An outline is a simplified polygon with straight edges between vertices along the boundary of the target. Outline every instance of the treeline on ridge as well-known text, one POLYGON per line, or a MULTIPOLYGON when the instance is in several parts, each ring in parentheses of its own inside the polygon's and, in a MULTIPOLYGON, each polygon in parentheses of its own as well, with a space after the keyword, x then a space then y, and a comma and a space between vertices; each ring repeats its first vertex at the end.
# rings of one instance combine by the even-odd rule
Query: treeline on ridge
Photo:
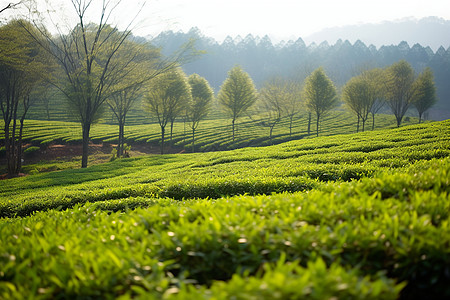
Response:
POLYGON ((321 66, 325 69, 328 75, 338 87, 342 87, 351 77, 358 75, 363 71, 374 68, 383 68, 401 60, 405 60, 410 63, 416 73, 422 72, 427 66, 434 72, 438 101, 430 113, 430 118, 436 120, 446 119, 450 117, 450 86, 447 81, 450 76, 450 47, 446 49, 442 46, 435 52, 426 45, 415 44, 411 46, 405 41, 397 45, 385 45, 378 49, 372 45, 367 46, 359 40, 352 44, 348 41, 337 40, 335 44, 330 44, 325 41, 318 45, 314 43, 308 45, 300 38, 295 41, 282 42, 278 44, 273 44, 268 36, 256 37, 250 34, 243 38, 239 36, 233 39, 230 35, 221 43, 211 38, 205 36, 196 28, 192 28, 188 33, 167 31, 151 39, 152 43, 163 48, 163 53, 167 54, 172 53, 181 45, 193 38, 196 42, 196 47, 206 52, 194 61, 182 67, 187 74, 197 73, 208 80, 215 91, 219 90, 221 85, 227 76, 227 72, 236 64, 240 65, 247 71, 254 81, 257 87, 261 86, 264 81, 276 75, 292 77, 297 77, 301 82, 314 70, 321 66))

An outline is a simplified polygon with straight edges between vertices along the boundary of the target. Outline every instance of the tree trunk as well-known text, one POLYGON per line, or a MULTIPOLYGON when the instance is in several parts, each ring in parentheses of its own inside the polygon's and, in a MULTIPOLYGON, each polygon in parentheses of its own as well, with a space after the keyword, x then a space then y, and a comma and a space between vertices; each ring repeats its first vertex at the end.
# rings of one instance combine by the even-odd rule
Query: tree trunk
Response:
POLYGON ((318 138, 319 134, 319 128, 320 116, 321 115, 317 114, 316 129, 316 135, 318 138))
POLYGON ((402 119, 402 117, 400 116, 396 116, 397 126, 398 127, 400 127, 402 119))
POLYGON ((374 130, 375 122, 375 113, 372 113, 372 132, 374 130))
POLYGON ((186 141, 186 117, 187 119, 186 115, 183 122, 184 123, 183 126, 183 145, 186 141))
POLYGON ((362 118, 362 132, 366 131, 365 130, 365 124, 367 117, 366 119, 362 118))
POLYGON ((360 117, 358 114, 357 125, 357 134, 359 131, 360 117))
POLYGON ((8 177, 10 178, 10 156, 10 151, 11 153, 10 147, 9 124, 10 126, 9 122, 5 122, 4 125, 5 146, 5 150, 7 161, 7 165, 8 177))
POLYGON ((275 125, 271 126, 270 127, 270 134, 269 132, 270 143, 273 144, 272 139, 272 134, 274 126, 275 125))
POLYGON ((89 138, 90 128, 91 124, 88 122, 86 122, 82 124, 82 163, 81 168, 86 168, 88 164, 88 158, 89 152, 88 154, 89 146, 89 138))
POLYGON ((419 113, 419 125, 422 121, 422 113, 419 113))
POLYGON ((123 157, 124 143, 124 121, 120 121, 119 124, 119 137, 117 151, 117 156, 118 158, 123 157))
POLYGON ((290 119, 289 131, 290 130, 289 136, 291 137, 292 135, 292 130, 293 124, 292 126, 293 122, 293 117, 291 114, 290 119))
POLYGON ((235 119, 233 119, 232 122, 232 139, 234 143, 235 140, 235 119))
POLYGON ((18 175, 16 171, 15 171, 17 164, 14 153, 15 151, 15 147, 14 143, 15 137, 11 134, 10 130, 10 126, 9 122, 5 124, 5 149, 7 161, 7 166, 8 178, 12 178, 17 176, 18 175))
POLYGON ((195 129, 196 128, 192 127, 192 153, 196 152, 195 151, 195 129))
POLYGON ((164 154, 164 147, 165 131, 165 127, 161 126, 161 150, 160 148, 161 155, 164 154))
POLYGON ((45 107, 47 116, 47 120, 50 121, 50 111, 49 106, 48 99, 46 100, 47 102, 45 103, 45 107))
POLYGON ((308 135, 310 134, 311 124, 312 114, 310 111, 308 114, 308 128, 307 126, 308 135))
MULTIPOLYGON (((18 161, 18 151, 16 141, 16 134, 17 114, 18 102, 16 102, 13 107, 12 122, 13 122, 12 126, 12 130, 9 135, 8 142, 4 145, 8 145, 5 150, 7 155, 8 175, 9 178, 17 177, 19 173, 17 169, 18 164, 17 159, 18 161)), ((9 123, 8 125, 8 130, 10 130, 9 123)), ((6 131, 5 134, 6 137, 6 131)))
POLYGON ((172 147, 173 145, 173 128, 175 119, 171 120, 170 135, 170 141, 172 147))
POLYGON ((23 131, 25 115, 21 118, 20 122, 19 135, 17 143, 17 166, 16 168, 18 174, 22 168, 22 159, 23 155, 22 146, 23 143, 22 142, 23 131))

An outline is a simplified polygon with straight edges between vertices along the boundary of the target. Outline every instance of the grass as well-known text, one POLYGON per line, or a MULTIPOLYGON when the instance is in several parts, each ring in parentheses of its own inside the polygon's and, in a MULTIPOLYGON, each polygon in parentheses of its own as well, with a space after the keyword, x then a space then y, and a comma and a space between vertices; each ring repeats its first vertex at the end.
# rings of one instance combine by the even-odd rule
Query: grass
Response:
POLYGON ((355 134, 336 135, 292 141, 273 146, 238 149, 230 151, 175 155, 153 155, 119 160, 82 169, 70 169, 3 181, 0 190, 0 298, 80 298, 236 299, 414 299, 450 297, 449 281, 450 267, 450 121, 444 121, 355 134))
MULTIPOLYGON (((274 128, 272 142, 269 138, 268 128, 259 126, 256 122, 251 120, 247 117, 238 120, 236 138, 234 143, 231 138, 231 122, 222 115, 214 115, 219 119, 208 119, 201 122, 196 133, 196 151, 204 152, 206 151, 227 150, 251 146, 266 146, 292 140, 315 137, 315 123, 313 118, 310 135, 307 131, 307 117, 305 113, 298 116, 295 120, 292 137, 289 133, 289 126, 288 121, 284 120, 274 128)), ((52 143, 81 143, 81 126, 77 123, 61 121, 26 120, 23 139, 36 145, 44 145, 52 143)), ((356 132, 356 118, 348 112, 336 111, 326 116, 321 123, 320 136, 326 136, 356 132)), ((158 146, 160 142, 160 125, 154 124, 131 125, 125 126, 125 139, 128 144, 147 142, 149 146, 158 146)), ((91 139, 95 142, 117 143, 118 126, 102 123, 93 125, 91 132, 91 139)), ((174 126, 174 133, 171 144, 188 152, 191 152, 191 129, 182 122, 176 122, 174 126)), ((377 115, 376 129, 395 128, 396 121, 392 115, 377 115)), ((417 122, 416 118, 411 118, 403 124, 409 125, 417 122)), ((169 137, 169 126, 166 130, 169 137)))

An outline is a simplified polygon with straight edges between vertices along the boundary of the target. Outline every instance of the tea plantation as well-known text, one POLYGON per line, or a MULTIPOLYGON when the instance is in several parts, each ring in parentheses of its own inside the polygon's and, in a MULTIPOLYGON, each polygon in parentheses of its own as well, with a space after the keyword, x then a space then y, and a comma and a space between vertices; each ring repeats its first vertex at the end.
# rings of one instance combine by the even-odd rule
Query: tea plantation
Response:
POLYGON ((450 120, 363 133, 322 137, 288 142, 273 146, 196 154, 153 156, 124 159, 83 169, 45 173, 2 181, 0 185, 0 299, 241 299, 449 299, 450 292, 450 120))
MULTIPOLYGON (((306 112, 297 115, 292 124, 292 135, 289 129, 289 120, 285 117, 273 130, 273 138, 269 139, 269 128, 262 126, 257 122, 246 117, 240 119, 236 126, 236 141, 232 141, 231 121, 225 115, 216 113, 211 118, 201 122, 196 132, 195 150, 202 152, 233 149, 251 146, 266 146, 296 139, 302 139, 316 136, 316 129, 314 118, 308 134, 308 117, 306 112)), ((43 146, 53 143, 81 143, 82 136, 80 124, 75 122, 34 120, 25 120, 23 137, 25 141, 36 146, 43 146)), ((320 131, 320 136, 325 136, 352 133, 356 132, 356 118, 353 114, 343 111, 333 111, 326 115, 321 122, 320 131)), ((157 123, 136 125, 130 117, 124 132, 126 142, 130 144, 143 143, 147 146, 154 146, 158 150, 161 137, 160 128, 157 123)), ((169 136, 170 126, 166 128, 166 142, 191 153, 192 133, 190 127, 181 121, 174 123, 172 140, 169 136)), ((117 143, 118 137, 118 126, 103 123, 93 125, 90 136, 94 143, 117 143)), ((374 129, 396 128, 395 116, 385 114, 377 114, 374 129)), ((404 120, 403 125, 418 124, 417 118, 409 117, 404 120)), ((4 135, 2 126, 0 126, 0 136, 4 135)), ((366 124, 367 128, 371 128, 371 124, 366 124)))

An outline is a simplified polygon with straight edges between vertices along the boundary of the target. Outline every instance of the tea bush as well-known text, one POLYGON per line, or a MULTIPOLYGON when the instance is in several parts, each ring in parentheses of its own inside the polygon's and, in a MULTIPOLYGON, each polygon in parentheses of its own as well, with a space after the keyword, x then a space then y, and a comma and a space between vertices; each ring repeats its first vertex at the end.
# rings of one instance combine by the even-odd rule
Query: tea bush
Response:
POLYGON ((41 299, 67 298, 226 299, 327 299, 334 298, 357 299, 445 299, 450 297, 450 155, 450 122, 446 121, 383 131, 288 142, 280 145, 213 153, 141 157, 120 160, 80 170, 67 170, 2 181, 0 188, 0 299, 32 298, 41 299))

